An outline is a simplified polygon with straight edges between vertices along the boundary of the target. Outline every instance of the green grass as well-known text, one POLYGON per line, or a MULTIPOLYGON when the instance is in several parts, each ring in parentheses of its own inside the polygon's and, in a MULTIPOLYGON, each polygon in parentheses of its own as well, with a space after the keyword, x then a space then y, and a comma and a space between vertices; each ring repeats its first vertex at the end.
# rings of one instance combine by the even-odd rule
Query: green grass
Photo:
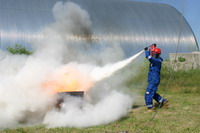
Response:
POLYGON ((175 72, 171 70, 167 70, 165 68, 161 74, 161 79, 160 89, 164 90, 167 89, 169 91, 177 92, 188 93, 196 93, 200 94, 200 76, 200 69, 196 69, 187 71, 181 70, 175 72))
POLYGON ((138 101, 134 105, 132 110, 130 110, 127 116, 119 120, 112 123, 106 125, 102 125, 86 128, 78 129, 80 128, 55 128, 49 129, 42 126, 27 127, 14 129, 7 129, 0 131, 0 133, 115 133, 128 131, 128 133, 140 133, 138 132, 147 133, 200 133, 200 105, 199 107, 200 99, 200 80, 199 76, 200 74, 200 70, 178 71, 174 72, 165 66, 163 66, 161 77, 161 82, 158 93, 165 96, 170 101, 170 105, 168 109, 158 109, 156 113, 154 112, 148 112, 144 104, 143 96, 146 87, 147 65, 145 65, 140 68, 142 70, 135 77, 128 80, 125 84, 133 91, 139 91, 141 95, 140 96, 138 101))
POLYGON ((6 129, 2 131, 0 131, 2 133, 115 133, 124 131, 128 131, 130 133, 138 132, 151 133, 184 133, 193 132, 197 133, 200 132, 200 111, 199 113, 200 107, 199 105, 200 101, 199 94, 192 94, 175 92, 171 93, 171 91, 167 96, 170 100, 170 107, 167 109, 159 109, 156 114, 153 112, 147 112, 145 107, 144 106, 140 106, 131 110, 130 111, 127 117, 125 117, 115 122, 106 125, 102 125, 93 127, 80 129, 76 128, 56 128, 48 129, 42 126, 28 127, 24 128, 12 129, 6 129), (151 123, 147 126, 147 125, 152 119, 154 115, 155 115, 155 117, 151 123))

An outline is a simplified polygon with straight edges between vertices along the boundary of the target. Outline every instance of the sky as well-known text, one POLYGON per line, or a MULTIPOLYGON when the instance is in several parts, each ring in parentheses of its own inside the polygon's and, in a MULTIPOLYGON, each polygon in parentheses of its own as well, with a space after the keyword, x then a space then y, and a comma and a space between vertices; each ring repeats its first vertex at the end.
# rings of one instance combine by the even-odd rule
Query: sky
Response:
POLYGON ((200 10, 200 0, 132 0, 135 1, 152 2, 159 3, 163 3, 168 4, 176 8, 179 12, 183 13, 183 15, 189 24, 193 31, 196 37, 198 45, 199 45, 199 49, 200 47, 200 14, 199 16, 200 10))

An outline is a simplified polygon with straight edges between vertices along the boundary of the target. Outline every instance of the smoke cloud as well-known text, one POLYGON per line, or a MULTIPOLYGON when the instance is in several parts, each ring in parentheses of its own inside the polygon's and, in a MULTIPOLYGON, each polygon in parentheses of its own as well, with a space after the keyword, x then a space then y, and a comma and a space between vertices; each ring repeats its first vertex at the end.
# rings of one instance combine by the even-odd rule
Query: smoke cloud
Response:
POLYGON ((92 36, 92 23, 90 20, 89 13, 78 5, 71 2, 57 2, 54 6, 52 11, 55 21, 54 23, 49 25, 43 29, 44 36, 39 40, 33 40, 32 43, 34 52, 31 56, 21 55, 12 55, 4 51, 0 51, 0 124, 0 128, 13 128, 26 125, 36 125, 43 124, 49 127, 87 127, 102 124, 106 124, 119 119, 127 114, 128 110, 131 109, 135 96, 126 93, 126 88, 122 84, 127 77, 127 76, 116 75, 112 77, 112 82, 109 78, 96 81, 91 77, 91 73, 97 68, 100 68, 99 64, 104 65, 118 61, 124 58, 123 50, 118 45, 110 43, 109 46, 103 44, 88 46, 87 40, 82 42, 70 41, 68 37, 75 36, 92 36), (77 88, 86 92, 84 98, 79 98, 66 95, 63 102, 61 109, 55 108, 56 100, 57 97, 52 87, 53 85, 56 89, 56 85, 60 87, 77 88))
POLYGON ((76 4, 71 2, 65 3, 61 2, 57 2, 54 6, 53 10, 53 14, 56 22, 54 25, 56 27, 54 27, 58 32, 61 35, 66 35, 66 33, 70 33, 71 34, 80 36, 81 35, 90 35, 91 33, 91 27, 92 21, 91 23, 89 15, 86 10, 82 9, 81 7, 76 4))
POLYGON ((59 126, 66 127, 85 127, 97 125, 102 124, 106 124, 112 121, 118 120, 121 117, 126 115, 128 110, 132 104, 132 98, 122 93, 115 91, 110 91, 108 95, 104 96, 100 101, 95 104, 92 104, 83 100, 71 97, 66 97, 65 102, 63 106, 63 111, 59 112, 55 110, 48 112, 44 120, 44 124, 45 123, 50 127, 55 127, 59 126))

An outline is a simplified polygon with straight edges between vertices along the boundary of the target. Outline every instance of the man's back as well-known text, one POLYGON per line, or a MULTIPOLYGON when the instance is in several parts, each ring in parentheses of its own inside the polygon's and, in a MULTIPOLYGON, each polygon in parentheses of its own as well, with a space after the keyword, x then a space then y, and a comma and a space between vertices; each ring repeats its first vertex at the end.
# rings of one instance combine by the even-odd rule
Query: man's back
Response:
POLYGON ((151 83, 159 84, 160 82, 160 72, 162 67, 162 63, 163 59, 160 57, 155 58, 155 57, 150 56, 150 51, 146 51, 145 54, 146 52, 146 57, 149 61, 150 62, 148 76, 148 82, 151 83))

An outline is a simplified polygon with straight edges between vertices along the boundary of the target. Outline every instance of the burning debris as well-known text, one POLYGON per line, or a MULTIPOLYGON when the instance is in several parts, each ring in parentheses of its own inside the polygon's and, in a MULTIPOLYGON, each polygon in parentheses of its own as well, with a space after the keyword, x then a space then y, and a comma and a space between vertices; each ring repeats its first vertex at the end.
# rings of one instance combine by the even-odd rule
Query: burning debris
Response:
POLYGON ((64 103, 64 99, 68 94, 70 96, 83 98, 84 94, 84 91, 73 91, 69 92, 60 92, 56 94, 57 96, 57 101, 55 107, 56 105, 56 108, 60 109, 62 106, 63 101, 64 103))

